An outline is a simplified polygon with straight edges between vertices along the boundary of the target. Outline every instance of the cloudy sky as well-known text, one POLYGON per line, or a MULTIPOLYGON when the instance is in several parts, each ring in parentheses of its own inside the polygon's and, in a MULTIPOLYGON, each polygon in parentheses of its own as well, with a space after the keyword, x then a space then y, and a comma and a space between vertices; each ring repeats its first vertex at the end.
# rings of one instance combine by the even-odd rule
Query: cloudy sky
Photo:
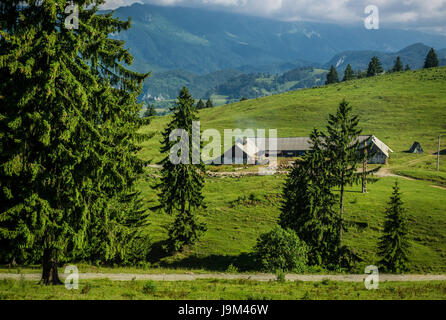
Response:
POLYGON ((408 28, 440 32, 446 34, 446 0, 108 0, 104 8, 111 9, 136 2, 172 6, 202 7, 217 10, 223 10, 284 20, 304 20, 345 24, 354 23, 362 20, 368 15, 363 12, 368 5, 375 5, 379 8, 380 26, 404 29, 408 28))

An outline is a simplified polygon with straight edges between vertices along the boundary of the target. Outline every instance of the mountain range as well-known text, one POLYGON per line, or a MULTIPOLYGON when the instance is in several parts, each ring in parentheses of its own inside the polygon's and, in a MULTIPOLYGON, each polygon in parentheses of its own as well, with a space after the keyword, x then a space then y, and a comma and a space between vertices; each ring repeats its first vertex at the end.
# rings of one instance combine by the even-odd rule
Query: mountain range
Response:
POLYGON ((339 25, 309 22, 287 22, 232 13, 195 8, 186 8, 175 6, 160 6, 136 3, 130 6, 117 8, 113 14, 123 20, 132 19, 132 29, 111 36, 125 41, 135 59, 131 68, 140 72, 152 71, 152 76, 145 82, 143 99, 162 107, 168 106, 177 95, 182 86, 187 86, 195 98, 213 98, 220 104, 235 101, 243 96, 250 98, 319 85, 324 82, 325 70, 334 64, 341 76, 344 69, 350 63, 354 69, 366 69, 371 57, 378 56, 386 70, 392 67, 397 56, 401 56, 404 65, 408 64, 413 69, 422 68, 427 51, 432 47, 437 49, 441 64, 446 65, 446 48, 446 36, 407 30, 394 30, 383 28, 379 30, 366 30, 363 25, 339 25), (287 81, 279 78, 288 73, 287 81))
MULTIPOLYGON (((384 52, 394 52, 419 41, 434 48, 446 48, 446 37, 409 30, 395 30, 383 28, 376 30, 367 30, 362 23, 353 25, 340 25, 300 21, 288 22, 219 11, 214 11, 198 8, 186 8, 175 6, 160 6, 136 3, 130 6, 117 8, 114 15, 125 20, 130 16, 132 21, 132 29, 114 36, 124 40, 135 58, 134 68, 139 71, 163 71, 180 69, 202 74, 225 69, 237 69, 245 66, 257 68, 264 66, 292 63, 298 66, 324 64, 335 55, 345 51, 370 50, 384 52)), ((257 70, 263 72, 269 70, 257 70)))

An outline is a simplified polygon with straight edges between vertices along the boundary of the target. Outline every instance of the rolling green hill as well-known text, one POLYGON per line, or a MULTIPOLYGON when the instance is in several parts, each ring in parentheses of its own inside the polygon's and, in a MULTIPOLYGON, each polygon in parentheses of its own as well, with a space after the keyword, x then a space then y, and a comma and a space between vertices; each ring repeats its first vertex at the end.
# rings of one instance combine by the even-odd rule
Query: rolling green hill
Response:
POLYGON ((165 110, 172 105, 179 92, 183 86, 187 86, 192 96, 196 99, 206 99, 211 98, 216 106, 221 105, 231 102, 239 101, 243 97, 250 99, 314 86, 324 84, 327 71, 322 69, 316 69, 312 67, 298 67, 281 74, 272 75, 269 73, 252 73, 246 74, 237 70, 222 70, 203 75, 199 75, 185 70, 175 70, 153 74, 144 84, 143 92, 147 92, 143 96, 142 100, 148 104, 154 104, 157 108, 165 110))
POLYGON ((143 91, 145 94, 143 99, 151 103, 158 101, 161 102, 168 100, 175 99, 183 86, 187 86, 191 94, 197 99, 204 98, 209 98, 206 95, 208 91, 217 86, 243 74, 241 71, 227 69, 229 70, 222 70, 203 75, 201 75, 185 70, 175 70, 163 72, 154 72, 149 79, 145 81, 143 91))
MULTIPOLYGON (((202 129, 214 128, 223 132, 224 129, 249 128, 277 129, 279 137, 308 136, 313 127, 324 128, 329 114, 335 111, 340 101, 344 98, 351 102, 355 111, 360 117, 364 134, 373 134, 390 146, 395 152, 391 158, 391 164, 398 159, 410 156, 402 153, 410 148, 414 141, 419 141, 427 153, 432 154, 436 149, 438 134, 446 134, 446 67, 426 70, 412 71, 356 80, 317 88, 294 91, 262 98, 254 99, 201 111, 200 116, 202 129)), ((165 117, 154 118, 151 127, 147 127, 145 131, 155 131, 157 135, 151 140, 144 143, 145 149, 141 152, 145 159, 153 158, 156 162, 160 160, 158 149, 160 136, 159 132, 169 119, 165 117)))
POLYGON ((301 67, 288 71, 281 75, 259 74, 246 74, 235 77, 222 84, 218 85, 207 92, 206 96, 222 96, 232 100, 239 100, 243 97, 250 99, 256 98, 303 88, 312 87, 316 85, 324 84, 327 71, 322 69, 315 69, 312 67, 301 67))
MULTIPOLYGON (((433 153, 436 149, 438 134, 446 134, 446 67, 390 74, 322 87, 291 92, 200 111, 202 129, 215 128, 219 130, 238 128, 276 128, 280 137, 307 136, 313 127, 324 128, 329 113, 334 113, 341 99, 346 98, 354 106, 354 110, 360 117, 360 124, 365 134, 374 134, 394 150, 387 168, 399 174, 416 178, 410 179, 399 177, 382 177, 369 185, 367 194, 362 194, 360 185, 347 188, 345 218, 349 227, 345 234, 345 244, 353 248, 363 260, 357 272, 363 272, 365 266, 377 263, 376 247, 384 219, 384 211, 394 183, 398 178, 403 194, 403 200, 408 211, 411 249, 410 256, 410 272, 446 272, 446 240, 446 154, 441 156, 441 172, 435 172, 436 159, 433 153), (419 141, 426 152, 422 155, 405 153, 415 141, 419 141)), ((224 271, 231 263, 241 270, 255 269, 250 253, 259 235, 273 228, 279 214, 279 200, 285 176, 267 176, 261 177, 227 178, 207 178, 204 192, 207 208, 199 212, 200 219, 208 225, 208 231, 199 243, 179 254, 160 258, 155 251, 151 262, 164 267, 224 271), (248 201, 242 196, 251 197, 257 201, 248 201)), ((170 117, 158 117, 142 131, 155 133, 154 138, 143 143, 142 158, 156 162, 162 158, 159 152, 161 133, 170 117)), ((148 168, 146 178, 140 182, 139 188, 148 207, 156 206, 158 199, 152 187, 156 184, 157 169, 148 168)), ((156 210, 152 215, 151 232, 156 249, 167 236, 164 226, 170 222, 172 218, 156 210)))

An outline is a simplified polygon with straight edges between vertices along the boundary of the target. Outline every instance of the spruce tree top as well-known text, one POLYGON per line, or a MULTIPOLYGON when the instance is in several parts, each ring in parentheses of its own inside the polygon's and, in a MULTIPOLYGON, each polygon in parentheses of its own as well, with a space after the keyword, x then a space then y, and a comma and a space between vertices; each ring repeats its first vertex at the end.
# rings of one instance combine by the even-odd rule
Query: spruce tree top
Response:
POLYGON ((381 63, 378 57, 376 56, 374 56, 371 60, 368 67, 367 73, 367 77, 370 77, 375 76, 380 74, 384 71, 382 67, 381 63))
POLYGON ((330 70, 327 75, 327 79, 325 84, 327 84, 338 83, 339 81, 338 74, 334 66, 332 64, 330 70))
POLYGON ((206 103, 206 108, 213 108, 213 104, 210 98, 209 98, 206 103))
POLYGON ((402 62, 400 58, 400 56, 398 56, 395 62, 395 64, 392 70, 394 72, 399 72, 403 71, 403 66, 402 62))
POLYGON ((348 64, 344 74, 344 77, 343 81, 347 81, 352 80, 355 78, 355 74, 350 64, 348 64))
POLYGON ((197 106, 196 106, 198 110, 204 109, 205 107, 205 106, 204 102, 200 99, 197 104, 197 106))
POLYGON ((431 48, 426 57, 424 65, 424 68, 429 68, 438 67, 439 62, 438 59, 437 55, 434 49, 435 48, 431 48))

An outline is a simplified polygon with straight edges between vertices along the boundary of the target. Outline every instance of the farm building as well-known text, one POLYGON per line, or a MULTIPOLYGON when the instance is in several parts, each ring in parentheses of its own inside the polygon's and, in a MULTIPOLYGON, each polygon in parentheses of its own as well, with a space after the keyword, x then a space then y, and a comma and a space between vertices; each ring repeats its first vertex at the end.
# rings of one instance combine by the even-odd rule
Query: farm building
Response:
POLYGON ((422 148, 420 143, 418 142, 414 142, 414 143, 411 148, 410 147, 409 153, 422 154, 424 152, 422 148))
MULTIPOLYGON (((234 163, 239 164, 257 164, 263 162, 264 159, 271 156, 282 157, 296 157, 301 156, 307 152, 311 152, 312 143, 309 137, 292 137, 290 138, 278 138, 274 139, 266 138, 246 138, 241 142, 237 142, 231 149, 227 150, 221 158, 223 164, 229 164, 234 163)), ((367 141, 367 149, 369 156, 367 161, 371 164, 385 164, 387 160, 390 156, 389 152, 393 152, 387 145, 373 135, 364 135, 359 137, 359 147, 358 152, 363 152, 367 141)))
POLYGON ((388 158, 390 158, 390 153, 394 151, 380 140, 373 135, 363 135, 359 137, 359 151, 363 154, 365 146, 367 145, 367 151, 369 156, 368 157, 367 162, 371 164, 386 164, 388 158))
POLYGON ((233 147, 225 152, 221 157, 221 164, 257 164, 257 155, 259 151, 255 144, 252 143, 252 141, 247 141, 246 138, 243 142, 237 141, 233 147))

